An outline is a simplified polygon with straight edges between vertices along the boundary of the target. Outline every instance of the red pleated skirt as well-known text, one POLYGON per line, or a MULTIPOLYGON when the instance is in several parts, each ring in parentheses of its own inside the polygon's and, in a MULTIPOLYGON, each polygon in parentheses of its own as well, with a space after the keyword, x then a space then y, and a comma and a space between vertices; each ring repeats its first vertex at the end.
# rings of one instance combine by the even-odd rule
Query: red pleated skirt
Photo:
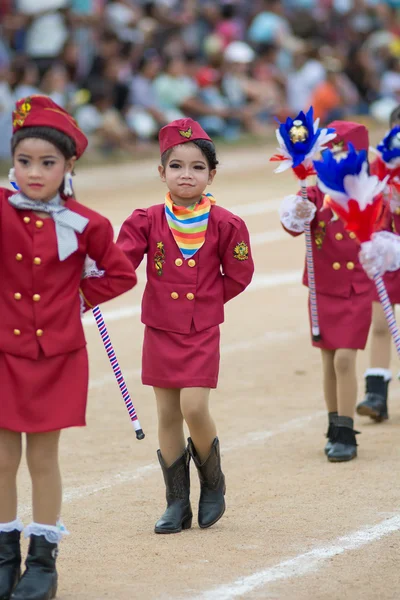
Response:
POLYGON ((160 330, 145 326, 142 360, 142 384, 163 388, 179 388, 196 387, 217 388, 220 358, 220 330, 218 325, 197 333, 192 325, 190 334, 180 334, 160 330))
POLYGON ((339 297, 317 293, 317 304, 321 337, 321 342, 313 342, 313 346, 323 349, 331 350, 342 349, 357 349, 362 350, 366 347, 372 316, 372 294, 370 291, 363 294, 353 294, 348 298, 339 297))
POLYGON ((83 348, 70 353, 48 358, 43 355, 37 360, 33 360, 4 353, 0 353, 0 429, 5 429, 17 432, 34 433, 40 433, 58 430, 74 426, 83 426, 87 423, 85 418, 88 390, 88 379, 89 375, 87 349, 83 348))

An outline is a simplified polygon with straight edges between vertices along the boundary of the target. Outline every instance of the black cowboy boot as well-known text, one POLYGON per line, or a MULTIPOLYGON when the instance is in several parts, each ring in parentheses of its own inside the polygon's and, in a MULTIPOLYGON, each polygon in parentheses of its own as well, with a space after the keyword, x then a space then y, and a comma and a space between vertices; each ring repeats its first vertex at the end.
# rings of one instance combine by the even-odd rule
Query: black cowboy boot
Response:
MULTIPOLYGON (((386 370, 382 370, 383 374, 371 374, 367 371, 365 380, 366 384, 366 394, 363 402, 360 403, 357 407, 357 414, 364 416, 368 416, 376 422, 381 422, 388 419, 387 396, 388 398, 388 387, 390 380, 390 373, 388 370, 386 375, 386 370)), ((374 369, 369 371, 375 371, 374 369)))
POLYGON ((20 568, 21 562, 20 539, 20 531, 15 530, 10 532, 0 532, 0 600, 9 600, 14 589, 20 578, 21 569, 20 568))
MULTIPOLYGON (((354 459, 357 455, 357 447, 356 436, 359 432, 355 431, 352 427, 342 426, 339 424, 336 429, 331 450, 328 452, 327 457, 330 462, 346 462, 354 459)), ((339 419, 344 419, 343 417, 339 417, 339 419)), ((349 421, 354 422, 350 418, 349 421)))
POLYGON ((331 449, 334 442, 338 413, 336 412, 328 412, 328 429, 326 434, 327 442, 324 450, 326 456, 331 449))
POLYGON ((51 600, 56 597, 58 580, 56 568, 56 560, 58 552, 58 544, 49 542, 46 539, 44 535, 30 535, 30 543, 26 563, 26 570, 11 597, 11 600, 51 600))
POLYGON ((210 453, 206 460, 202 464, 190 437, 188 440, 188 449, 197 468, 201 487, 198 515, 198 523, 201 528, 206 528, 211 526, 217 522, 223 515, 225 511, 225 500, 224 496, 226 491, 225 478, 221 468, 221 463, 219 441, 217 437, 213 441, 210 453))
POLYGON ((157 451, 158 457, 163 474, 166 487, 166 491, 167 509, 155 525, 155 533, 164 534, 177 533, 190 528, 192 524, 192 511, 190 503, 190 474, 189 470, 190 456, 187 451, 169 467, 166 467, 160 451, 157 451))

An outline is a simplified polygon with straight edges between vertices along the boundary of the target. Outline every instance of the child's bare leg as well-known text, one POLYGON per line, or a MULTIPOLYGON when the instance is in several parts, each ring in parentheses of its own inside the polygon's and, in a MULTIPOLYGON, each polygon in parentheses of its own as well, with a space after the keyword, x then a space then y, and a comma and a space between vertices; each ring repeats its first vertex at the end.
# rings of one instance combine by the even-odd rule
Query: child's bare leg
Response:
POLYGON ((8 523, 14 521, 17 515, 17 488, 16 479, 22 452, 22 437, 20 433, 13 432, 8 430, 0 429, 0 519, 0 523, 8 523))
POLYGON ((356 364, 357 351, 352 349, 338 349, 335 353, 334 363, 337 381, 338 415, 345 417, 354 418, 355 408, 357 396, 357 387, 356 364))
POLYGON ((337 381, 335 367, 334 363, 335 359, 335 351, 331 350, 321 349, 323 372, 323 385, 325 402, 327 407, 328 413, 335 413, 338 411, 337 390, 337 381))
POLYGON ((210 390, 206 388, 189 388, 181 390, 181 407, 183 415, 190 431, 190 436, 188 448, 198 471, 201 488, 198 515, 198 523, 201 528, 207 528, 215 524, 223 516, 225 509, 225 478, 221 468, 221 461, 219 444, 215 424, 209 412, 209 398, 210 390))
POLYGON ((60 516, 62 500, 62 487, 61 476, 59 466, 59 447, 60 431, 32 434, 27 434, 27 446, 26 453, 28 466, 32 481, 33 520, 37 523, 51 525, 55 526, 60 516))
POLYGON ((159 446, 164 461, 167 467, 173 464, 183 453, 185 449, 185 441, 183 425, 183 418, 180 405, 180 389, 154 388, 154 389, 156 398, 158 417, 158 426, 159 446))
POLYGON ((167 507, 164 513, 155 525, 155 532, 159 534, 177 533, 192 526, 192 512, 190 502, 189 454, 186 450, 183 426, 183 418, 180 406, 180 389, 154 388, 156 397, 159 426, 159 442, 160 450, 158 454, 160 464, 163 474, 166 489, 167 507))
POLYGON ((391 351, 391 337, 383 310, 383 309, 380 303, 374 302, 372 305, 372 327, 371 350, 371 368, 378 368, 389 369, 390 365, 391 351))
POLYGON ((357 351, 353 349, 338 349, 335 353, 334 363, 337 381, 338 414, 336 430, 334 442, 330 450, 327 455, 330 462, 345 462, 354 459, 357 455, 357 445, 354 428, 354 416, 357 394, 356 361, 357 351))
POLYGON ((181 390, 180 403, 181 411, 190 431, 190 436, 199 456, 201 461, 205 461, 208 456, 213 442, 217 434, 216 427, 209 410, 209 404, 210 388, 193 388, 186 388, 181 390))
POLYGON ((357 407, 357 413, 364 416, 368 416, 376 422, 380 422, 388 418, 388 410, 387 406, 388 392, 388 388, 391 378, 390 364, 391 352, 391 337, 381 304, 374 301, 372 308, 371 345, 370 366, 365 373, 365 395, 364 399, 357 407))

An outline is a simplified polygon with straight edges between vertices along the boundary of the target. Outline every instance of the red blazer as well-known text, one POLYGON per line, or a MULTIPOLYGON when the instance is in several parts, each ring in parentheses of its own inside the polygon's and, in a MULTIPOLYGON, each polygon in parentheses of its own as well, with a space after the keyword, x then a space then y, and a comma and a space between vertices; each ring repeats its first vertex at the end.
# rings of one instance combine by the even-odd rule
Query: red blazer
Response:
POLYGON ((41 349, 46 357, 71 352, 86 345, 80 313, 80 287, 86 300, 85 305, 87 309, 117 296, 132 288, 136 282, 136 276, 130 263, 122 252, 113 242, 113 229, 108 220, 92 210, 71 199, 65 203, 68 208, 89 219, 89 223, 82 234, 77 233, 79 249, 64 261, 59 262, 54 220, 50 219, 41 219, 31 211, 20 211, 11 206, 7 199, 13 192, 0 187, 0 351, 36 360, 41 349), (96 261, 99 269, 105 270, 105 277, 81 280, 86 254, 96 261))
MULTIPOLYGON (((313 255, 316 287, 317 293, 347 298, 353 293, 360 294, 373 290, 373 283, 366 275, 358 259, 359 245, 354 239, 354 235, 344 230, 344 226, 340 220, 335 218, 330 208, 323 209, 324 195, 317 186, 309 186, 307 190, 309 200, 316 205, 317 211, 311 224, 311 230, 313 241, 313 255)), ((305 266, 303 278, 304 285, 308 286, 307 270, 305 266)), ((301 234, 287 230, 293 237, 301 234)))
POLYGON ((146 210, 135 210, 122 226, 117 243, 125 252, 135 269, 147 253, 147 283, 142 302, 142 323, 157 329, 180 333, 190 333, 192 322, 197 332, 222 323, 224 319, 224 304, 242 292, 250 283, 254 270, 248 231, 244 222, 224 208, 215 205, 211 208, 205 242, 201 249, 190 260, 184 260, 171 232, 165 216, 165 206, 161 203, 146 210))

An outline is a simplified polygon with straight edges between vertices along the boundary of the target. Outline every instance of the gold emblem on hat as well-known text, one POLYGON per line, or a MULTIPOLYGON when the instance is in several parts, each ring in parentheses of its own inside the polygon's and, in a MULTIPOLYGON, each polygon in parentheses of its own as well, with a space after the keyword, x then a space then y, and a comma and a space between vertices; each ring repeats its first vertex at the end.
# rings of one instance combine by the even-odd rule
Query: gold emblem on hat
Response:
POLYGON ((341 162, 340 161, 348 156, 348 152, 345 149, 344 141, 339 141, 337 142, 332 144, 332 152, 333 156, 336 161, 337 162, 341 162))
POLYGON ((247 244, 243 241, 236 245, 233 251, 234 258, 240 261, 244 261, 248 259, 249 249, 247 244))
POLYGON ((179 134, 183 137, 187 139, 190 139, 192 136, 192 128, 190 127, 186 130, 179 130, 179 134))
POLYGON ((31 103, 31 97, 24 99, 20 105, 16 107, 16 109, 14 112, 13 126, 23 126, 25 120, 32 108, 31 103))

